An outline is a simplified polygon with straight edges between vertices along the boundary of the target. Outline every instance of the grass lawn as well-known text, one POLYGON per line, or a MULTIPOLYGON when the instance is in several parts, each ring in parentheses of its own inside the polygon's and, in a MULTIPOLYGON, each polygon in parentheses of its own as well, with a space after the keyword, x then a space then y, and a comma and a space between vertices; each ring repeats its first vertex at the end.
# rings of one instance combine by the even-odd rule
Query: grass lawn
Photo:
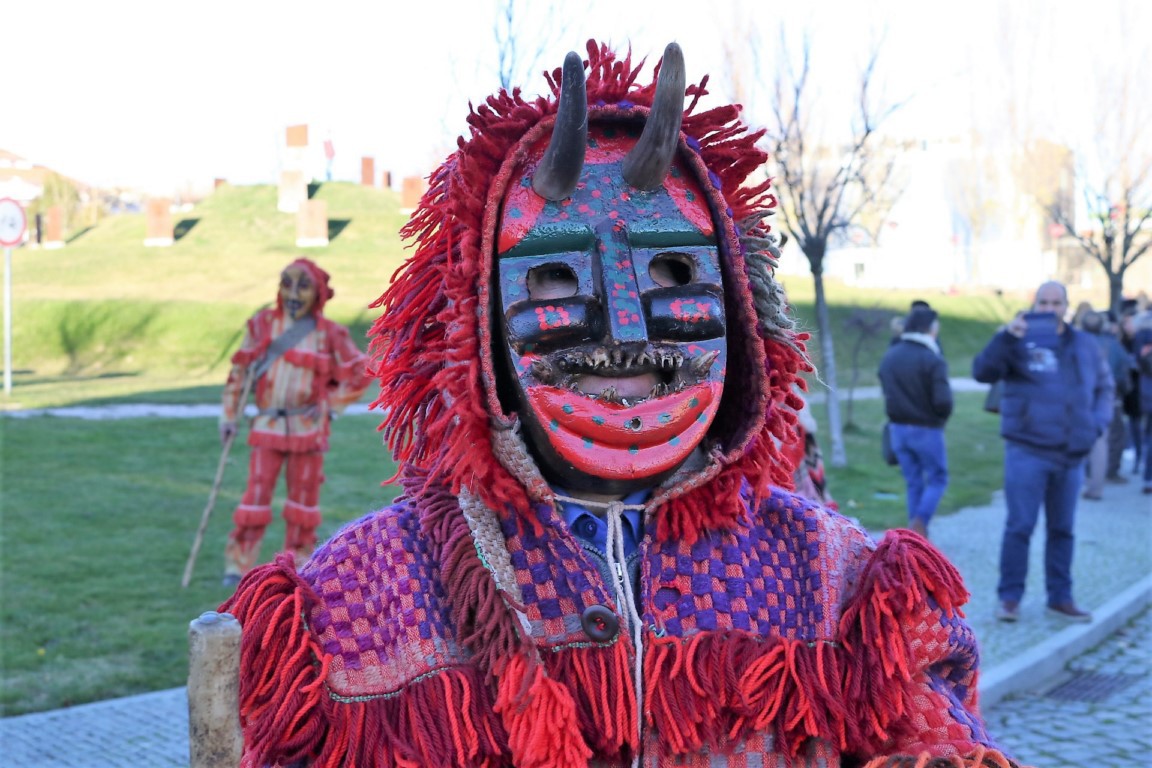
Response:
MULTIPOLYGON (((39 417, 4 420, 0 462, 3 466, 2 599, 0 611, 0 714, 10 715, 183 685, 187 674, 187 624, 204 610, 214 609, 229 593, 220 583, 223 545, 246 478, 248 446, 235 445, 190 586, 183 590, 179 583, 211 486, 220 450, 214 419, 141 419, 101 421, 39 417)), ((319 534, 325 539, 339 526, 391 501, 396 489, 380 486, 395 470, 376 432, 378 415, 341 417, 334 426, 322 496, 325 519, 319 534)), ((274 521, 265 540, 265 560, 283 543, 282 482, 274 521)))

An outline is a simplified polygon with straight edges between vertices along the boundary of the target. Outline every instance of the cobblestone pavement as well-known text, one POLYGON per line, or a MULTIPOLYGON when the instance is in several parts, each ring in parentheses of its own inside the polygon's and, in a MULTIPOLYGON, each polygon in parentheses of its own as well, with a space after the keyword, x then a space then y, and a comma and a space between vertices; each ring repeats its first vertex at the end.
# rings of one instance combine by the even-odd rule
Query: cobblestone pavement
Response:
POLYGON ((989 728, 1008 752, 1024 763, 1042 768, 1130 768, 1152 765, 1152 611, 1147 610, 1095 648, 1074 659, 1066 668, 1066 674, 1036 690, 1010 695, 983 712, 989 728))

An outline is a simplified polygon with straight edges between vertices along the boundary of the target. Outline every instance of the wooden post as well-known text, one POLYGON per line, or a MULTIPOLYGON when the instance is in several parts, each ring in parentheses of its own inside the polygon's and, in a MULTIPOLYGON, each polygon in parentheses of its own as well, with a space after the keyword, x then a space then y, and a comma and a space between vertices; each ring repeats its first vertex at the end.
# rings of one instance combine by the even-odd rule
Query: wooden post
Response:
POLYGON ((187 690, 189 713, 190 768, 214 768, 240 765, 243 741, 239 720, 239 668, 241 629, 239 622, 231 614, 207 611, 189 624, 189 672, 187 690))

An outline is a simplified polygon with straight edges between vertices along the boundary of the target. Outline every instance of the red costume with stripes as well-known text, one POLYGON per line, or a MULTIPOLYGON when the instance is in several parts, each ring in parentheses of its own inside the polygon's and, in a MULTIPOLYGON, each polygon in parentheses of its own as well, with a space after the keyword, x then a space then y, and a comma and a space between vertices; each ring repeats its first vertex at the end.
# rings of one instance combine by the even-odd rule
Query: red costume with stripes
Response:
MULTIPOLYGON (((233 516, 234 526, 225 551, 225 576, 242 576, 256 564, 264 531, 273 518, 271 506, 278 475, 283 468, 288 492, 283 511, 286 527, 284 547, 302 562, 316 547, 316 529, 323 518, 318 504, 331 417, 362 396, 370 380, 366 372, 367 357, 351 339, 346 328, 322 315, 323 306, 332 294, 327 273, 308 259, 298 259, 284 271, 306 274, 316 299, 302 313, 315 319, 315 326, 273 360, 252 388, 257 412, 250 422, 248 443, 251 448, 247 488, 233 516)), ((283 289, 274 309, 263 309, 249 320, 241 346, 232 359, 233 366, 223 393, 222 425, 235 424, 244 407, 240 400, 246 375, 258 367, 273 341, 296 322, 285 306, 283 289)))

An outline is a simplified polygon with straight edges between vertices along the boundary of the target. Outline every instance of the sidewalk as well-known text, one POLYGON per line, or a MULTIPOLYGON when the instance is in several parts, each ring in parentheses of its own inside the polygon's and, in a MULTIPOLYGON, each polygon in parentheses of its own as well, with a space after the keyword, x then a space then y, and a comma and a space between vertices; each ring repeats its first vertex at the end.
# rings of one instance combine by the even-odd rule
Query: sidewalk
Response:
MULTIPOLYGON (((1095 614, 1091 624, 1072 624, 1046 615, 1042 575, 1043 539, 1042 524, 1033 537, 1028 585, 1019 623, 1007 624, 994 620, 999 539, 1006 514, 1000 493, 985 507, 971 508, 934 520, 930 533, 933 541, 961 572, 973 596, 964 610, 976 633, 982 652, 981 705, 985 711, 1010 694, 1028 692, 1057 677, 1072 658, 1099 644, 1140 613, 1152 599, 1152 497, 1142 495, 1139 482, 1107 486, 1104 501, 1079 503, 1074 581, 1077 601, 1095 614)), ((114 768, 133 766, 164 768, 188 765, 188 728, 184 688, 170 690, 0 720, 0 766, 31 768, 114 768)), ((1014 734, 994 732, 1004 746, 1012 752, 1014 734)))

